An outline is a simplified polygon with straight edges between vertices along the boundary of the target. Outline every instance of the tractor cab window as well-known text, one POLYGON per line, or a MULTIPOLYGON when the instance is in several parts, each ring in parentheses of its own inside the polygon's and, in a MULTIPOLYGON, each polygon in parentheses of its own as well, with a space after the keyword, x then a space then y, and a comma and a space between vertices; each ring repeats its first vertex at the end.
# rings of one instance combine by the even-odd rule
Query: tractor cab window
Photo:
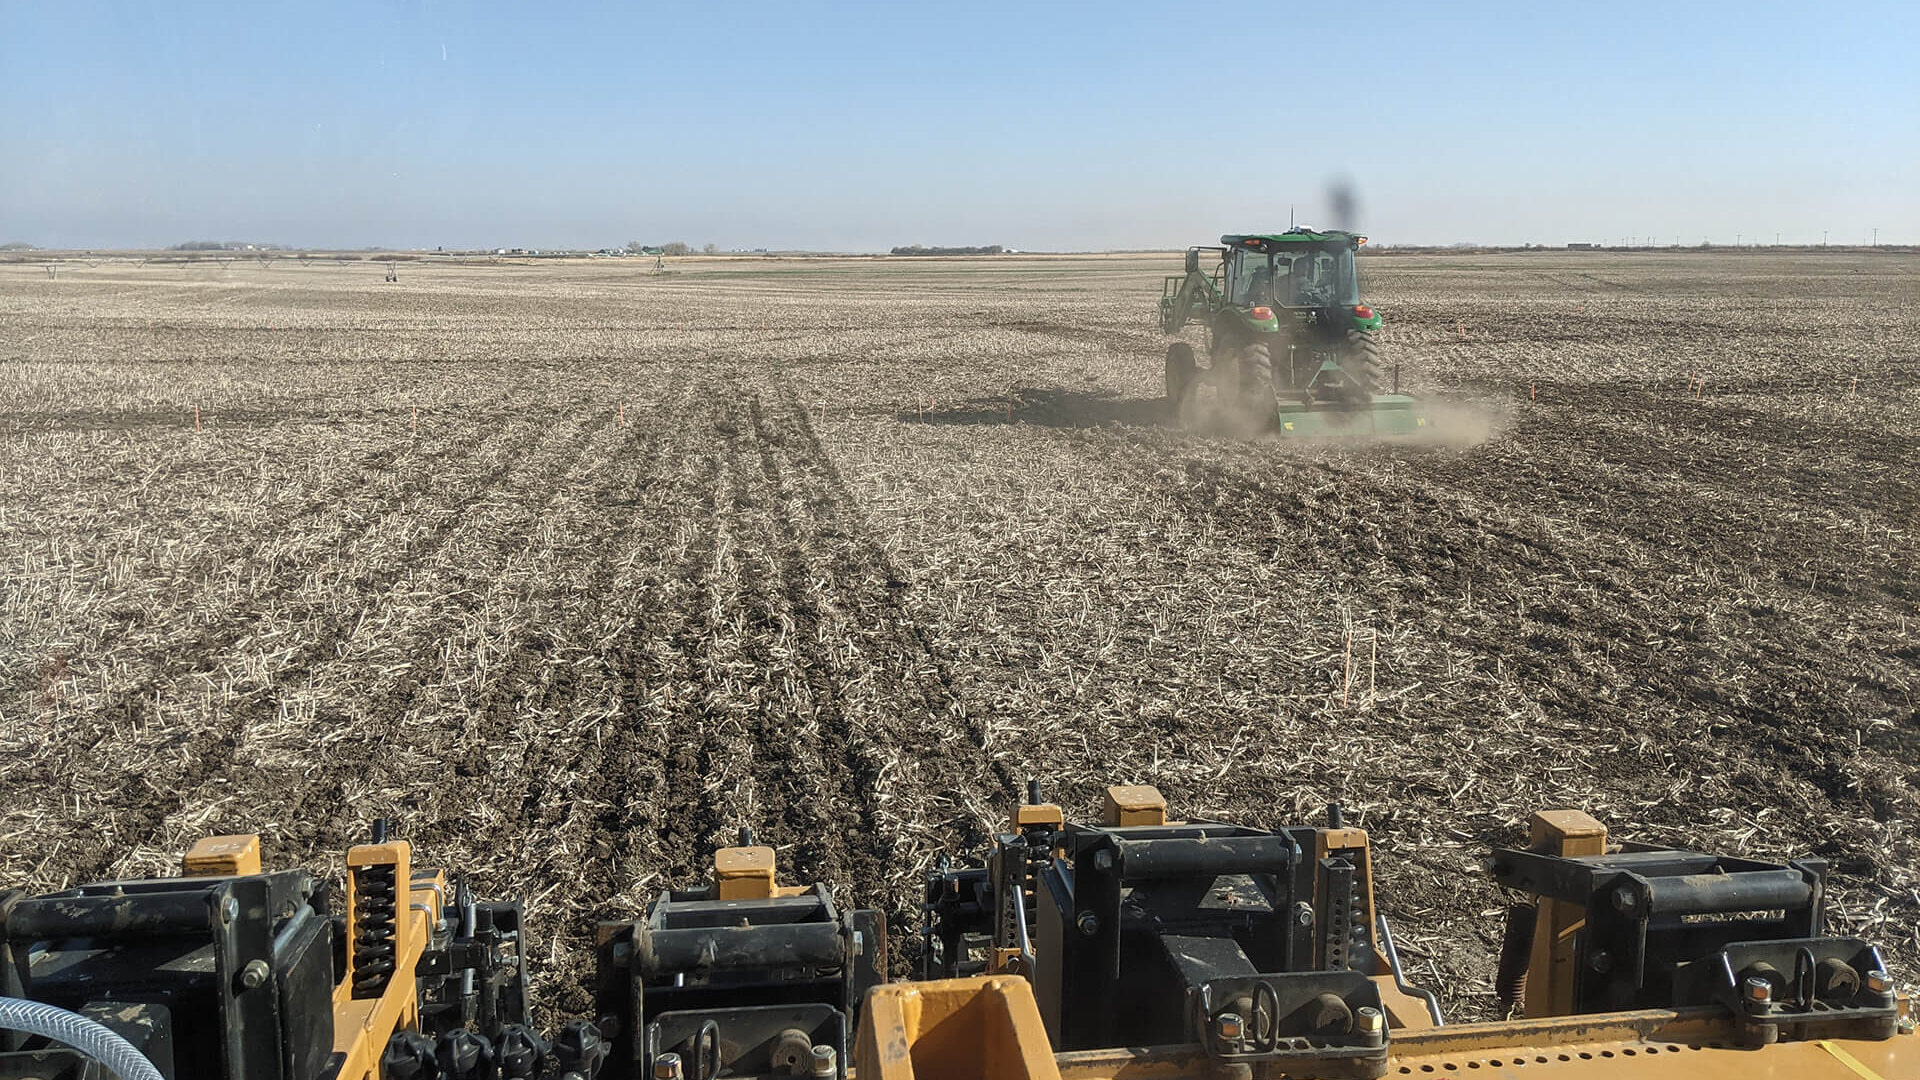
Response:
POLYGON ((1358 302, 1358 285, 1352 248, 1305 251, 1293 260, 1289 282, 1292 292, 1291 298, 1281 301, 1285 306, 1302 307, 1323 307, 1351 305, 1358 302))
POLYGON ((1288 283, 1291 261, 1288 256, 1244 251, 1238 253, 1229 290, 1229 302, 1245 306, 1283 304, 1291 289, 1288 283))
POLYGON ((1352 249, 1343 247, 1331 249, 1304 249, 1297 252, 1265 254, 1249 251, 1238 252, 1229 286, 1229 302, 1245 306, 1270 305, 1289 307, 1326 307, 1358 303, 1358 285, 1352 249))

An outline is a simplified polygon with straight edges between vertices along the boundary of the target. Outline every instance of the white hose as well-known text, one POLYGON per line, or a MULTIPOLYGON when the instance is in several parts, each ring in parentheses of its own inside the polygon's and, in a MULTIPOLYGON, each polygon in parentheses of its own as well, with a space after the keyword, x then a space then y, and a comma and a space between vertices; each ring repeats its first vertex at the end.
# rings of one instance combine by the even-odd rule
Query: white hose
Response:
POLYGON ((106 1067, 122 1080, 166 1080, 151 1061, 117 1033, 100 1023, 74 1012, 35 1001, 0 996, 0 1028, 24 1032, 45 1037, 72 1047, 106 1067))

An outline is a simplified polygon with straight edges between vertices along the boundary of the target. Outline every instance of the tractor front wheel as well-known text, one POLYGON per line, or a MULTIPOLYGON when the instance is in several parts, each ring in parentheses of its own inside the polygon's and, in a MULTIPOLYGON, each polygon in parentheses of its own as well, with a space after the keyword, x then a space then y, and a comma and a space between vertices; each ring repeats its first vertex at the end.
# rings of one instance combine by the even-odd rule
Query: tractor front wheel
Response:
POLYGON ((1383 371, 1377 343, 1371 331, 1349 330, 1347 334, 1347 351, 1344 366, 1349 376, 1358 386, 1362 395, 1369 396, 1380 392, 1383 384, 1383 371))
POLYGON ((1183 407, 1192 391, 1196 378, 1197 366, 1193 347, 1185 342, 1174 342, 1168 346, 1165 361, 1165 382, 1166 396, 1170 406, 1176 411, 1183 407))

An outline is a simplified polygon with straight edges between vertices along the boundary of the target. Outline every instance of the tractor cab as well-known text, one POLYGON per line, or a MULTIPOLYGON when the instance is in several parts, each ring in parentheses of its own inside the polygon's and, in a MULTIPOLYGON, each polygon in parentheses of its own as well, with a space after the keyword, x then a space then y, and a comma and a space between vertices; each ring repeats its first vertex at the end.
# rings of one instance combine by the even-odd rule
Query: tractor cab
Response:
POLYGON ((1365 238, 1346 233, 1319 233, 1297 228, 1284 234, 1264 236, 1222 236, 1227 303, 1237 307, 1269 306, 1296 309, 1322 309, 1359 305, 1359 288, 1354 251, 1365 238))

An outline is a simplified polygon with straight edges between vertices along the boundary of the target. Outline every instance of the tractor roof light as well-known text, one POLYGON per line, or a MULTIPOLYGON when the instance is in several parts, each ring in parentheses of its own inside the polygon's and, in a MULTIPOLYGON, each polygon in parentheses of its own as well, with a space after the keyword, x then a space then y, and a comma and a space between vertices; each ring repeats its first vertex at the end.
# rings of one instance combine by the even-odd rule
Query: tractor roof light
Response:
POLYGON ((1274 316, 1272 309, 1266 306, 1257 306, 1252 308, 1250 314, 1253 319, 1260 321, 1266 321, 1272 319, 1274 316))
POLYGON ((1353 316, 1363 319, 1371 319, 1374 315, 1374 311, 1369 305, 1355 305, 1352 309, 1353 316))

